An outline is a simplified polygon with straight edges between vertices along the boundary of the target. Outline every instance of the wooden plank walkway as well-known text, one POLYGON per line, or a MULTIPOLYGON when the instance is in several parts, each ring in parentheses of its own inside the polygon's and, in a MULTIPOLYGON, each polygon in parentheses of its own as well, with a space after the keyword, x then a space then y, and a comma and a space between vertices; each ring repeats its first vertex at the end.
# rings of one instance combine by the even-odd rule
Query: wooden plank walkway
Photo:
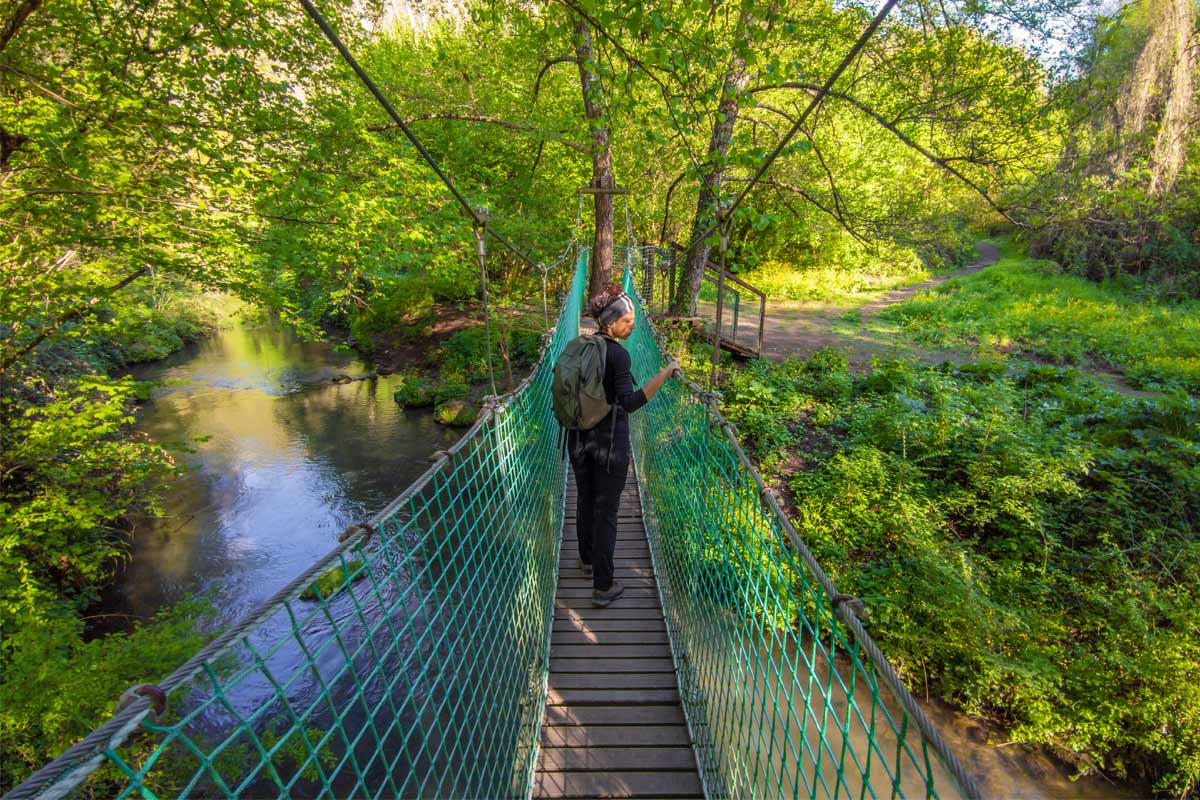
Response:
POLYGON ((541 749, 533 796, 545 798, 586 798, 703 797, 703 792, 678 695, 676 679, 640 509, 636 481, 632 470, 621 502, 615 556, 616 578, 627 586, 623 596, 607 608, 595 609, 591 603, 592 581, 580 574, 574 520, 576 494, 573 476, 569 477, 551 646, 548 697, 542 726, 541 749))

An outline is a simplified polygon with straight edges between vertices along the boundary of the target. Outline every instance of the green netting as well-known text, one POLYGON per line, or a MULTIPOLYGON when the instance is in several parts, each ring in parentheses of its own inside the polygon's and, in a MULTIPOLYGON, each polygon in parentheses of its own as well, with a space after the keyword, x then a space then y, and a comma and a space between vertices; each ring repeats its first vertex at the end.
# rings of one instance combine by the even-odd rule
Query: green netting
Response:
MULTIPOLYGON (((696 386, 669 380, 654 401, 630 419, 645 522, 664 607, 684 707, 708 797, 931 797, 974 796, 976 791, 852 613, 791 528, 743 452, 713 400, 696 386)), ((639 323, 628 344, 636 378, 643 381, 661 367, 661 350, 638 299, 639 323)), ((631 269, 625 275, 626 291, 636 296, 631 269)))
POLYGON ((373 519, 374 534, 359 531, 246 620, 159 684, 171 697, 167 719, 151 722, 141 700, 12 792, 11 797, 80 795, 130 797, 524 797, 530 793, 545 691, 565 482, 559 426, 551 413, 549 390, 554 358, 578 330, 587 259, 582 253, 556 329, 535 371, 516 393, 500 400, 427 474, 373 519), (350 581, 318 600, 299 599, 315 578, 336 565, 345 569, 350 581))

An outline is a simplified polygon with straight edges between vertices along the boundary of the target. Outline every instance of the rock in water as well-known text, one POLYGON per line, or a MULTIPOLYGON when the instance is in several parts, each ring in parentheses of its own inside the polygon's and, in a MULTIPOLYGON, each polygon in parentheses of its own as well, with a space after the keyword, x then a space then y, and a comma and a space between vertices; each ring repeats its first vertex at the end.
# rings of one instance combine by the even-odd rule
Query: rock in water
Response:
POLYGON ((434 415, 437 422, 445 425, 463 427, 472 425, 478 417, 480 411, 479 407, 464 400, 449 400, 438 405, 435 409, 434 415))
POLYGON ((430 383, 417 376, 407 375, 402 381, 394 393, 394 401, 407 408, 415 408, 428 407, 434 405, 436 398, 434 388, 430 383))

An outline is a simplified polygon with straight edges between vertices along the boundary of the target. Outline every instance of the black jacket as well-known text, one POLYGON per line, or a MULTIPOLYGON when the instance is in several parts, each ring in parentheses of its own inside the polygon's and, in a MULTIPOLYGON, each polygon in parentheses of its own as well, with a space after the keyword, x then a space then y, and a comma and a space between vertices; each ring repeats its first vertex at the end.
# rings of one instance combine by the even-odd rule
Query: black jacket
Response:
POLYGON ((570 431, 568 437, 568 444, 572 460, 590 457, 605 465, 629 460, 630 446, 627 416, 645 405, 647 400, 642 388, 634 388, 631 370, 631 358, 627 350, 614 339, 604 336, 607 345, 605 370, 603 381, 607 401, 614 407, 607 416, 593 428, 585 431, 570 431))

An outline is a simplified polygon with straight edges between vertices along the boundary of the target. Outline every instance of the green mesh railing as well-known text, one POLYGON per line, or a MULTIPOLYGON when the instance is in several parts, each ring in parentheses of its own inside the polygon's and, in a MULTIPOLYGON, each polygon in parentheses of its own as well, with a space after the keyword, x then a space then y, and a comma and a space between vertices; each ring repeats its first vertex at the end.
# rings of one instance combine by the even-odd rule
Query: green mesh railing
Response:
MULTIPOLYGON (((854 599, 839 595, 806 548, 738 444, 732 427, 721 415, 714 397, 695 384, 667 381, 656 400, 631 417, 631 430, 646 527, 679 680, 680 693, 708 797, 783 797, 841 798, 978 796, 978 792, 865 631, 853 610, 854 599)), ((662 350, 637 301, 638 324, 628 344, 636 378, 643 381, 661 367, 662 350)), ((625 290, 636 296, 631 270, 626 271, 625 290)))
POLYGON ((157 685, 171 698, 166 717, 156 720, 141 698, 9 794, 10 798, 80 796, 107 797, 526 797, 531 789, 545 692, 565 482, 560 429, 550 410, 549 390, 554 359, 567 341, 577 335, 587 260, 582 253, 556 329, 532 375, 514 393, 487 407, 474 427, 419 480, 363 527, 348 529, 344 542, 245 620, 157 685), (340 565, 350 581, 313 601, 300 598, 320 574, 340 565))

